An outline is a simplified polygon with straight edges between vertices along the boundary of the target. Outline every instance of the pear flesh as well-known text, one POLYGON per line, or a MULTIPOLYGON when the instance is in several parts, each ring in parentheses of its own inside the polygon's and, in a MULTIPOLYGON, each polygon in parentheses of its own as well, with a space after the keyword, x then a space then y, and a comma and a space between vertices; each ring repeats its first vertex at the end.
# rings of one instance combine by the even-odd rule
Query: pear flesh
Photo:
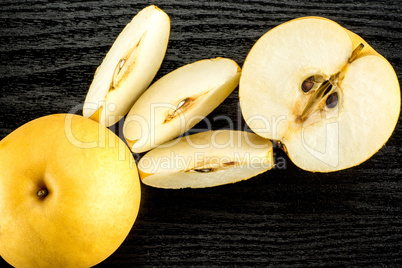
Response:
POLYGON ((147 88, 152 81, 160 67, 166 52, 170 30, 170 20, 167 14, 157 7, 153 5, 142 9, 123 30, 117 38, 101 64, 96 71, 95 75, 86 97, 83 109, 83 115, 96 121, 107 127, 116 123, 126 115, 134 103, 147 88))
POLYGON ((138 153, 144 152, 173 139, 184 133, 199 122, 225 100, 238 85, 241 70, 237 63, 230 59, 222 58, 215 58, 202 60, 183 66, 161 78, 149 87, 133 106, 126 118, 123 128, 123 134, 129 146, 133 152, 138 153))
POLYGON ((178 138, 154 149, 145 154, 141 159, 138 164, 139 171, 142 182, 147 185, 155 187, 176 189, 181 188, 200 188, 209 187, 233 183, 250 178, 266 171, 273 167, 273 151, 271 142, 251 132, 227 130, 219 130, 202 132, 178 138))
POLYGON ((275 140, 278 145, 286 151, 292 161, 301 168, 309 171, 326 172, 340 170, 358 165, 369 158, 383 146, 393 132, 399 116, 400 106, 400 90, 398 80, 393 68, 385 58, 380 55, 361 38, 332 21, 317 17, 306 17, 288 22, 277 27, 268 32, 259 39, 250 51, 245 61, 239 87, 240 105, 244 119, 253 131, 265 138, 275 140))

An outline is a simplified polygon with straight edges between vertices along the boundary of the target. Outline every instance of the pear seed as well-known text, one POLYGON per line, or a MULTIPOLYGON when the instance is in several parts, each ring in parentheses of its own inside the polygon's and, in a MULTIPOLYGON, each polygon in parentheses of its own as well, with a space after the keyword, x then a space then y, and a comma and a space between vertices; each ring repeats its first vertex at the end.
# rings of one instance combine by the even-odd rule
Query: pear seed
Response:
POLYGON ((332 92, 334 93, 330 94, 326 100, 326 104, 328 108, 332 108, 336 107, 336 106, 338 103, 338 96, 337 92, 332 92))
POLYGON ((120 70, 124 65, 125 63, 125 59, 124 58, 120 60, 119 66, 120 70))
POLYGON ((117 77, 119 73, 123 67, 125 63, 126 59, 124 58, 122 58, 119 62, 115 69, 112 77, 112 81, 110 87, 110 89, 114 89, 116 86, 118 82, 117 79, 117 77))
POLYGON ((187 99, 185 99, 181 101, 177 106, 176 110, 180 109, 185 103, 186 103, 187 99))
POLYGON ((212 171, 214 169, 210 168, 204 168, 200 169, 194 169, 195 172, 202 173, 208 173, 212 171))
POLYGON ((168 115, 171 117, 173 117, 178 110, 186 103, 188 99, 187 98, 179 102, 179 104, 178 104, 173 112, 168 115))
POLYGON ((308 92, 313 88, 315 80, 314 76, 312 76, 304 80, 302 84, 302 88, 303 92, 307 93, 308 92))

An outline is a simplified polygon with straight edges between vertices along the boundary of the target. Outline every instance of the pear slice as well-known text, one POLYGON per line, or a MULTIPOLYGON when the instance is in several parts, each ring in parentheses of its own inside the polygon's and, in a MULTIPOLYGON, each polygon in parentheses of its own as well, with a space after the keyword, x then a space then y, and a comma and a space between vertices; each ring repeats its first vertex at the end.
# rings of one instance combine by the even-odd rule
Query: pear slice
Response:
POLYGON ((229 96, 232 91, 238 86, 241 70, 239 66, 232 60, 224 58, 215 58, 202 60, 183 66, 161 78, 149 87, 133 106, 126 118, 123 128, 123 134, 129 146, 133 152, 138 153, 144 152, 175 138, 184 133, 200 121, 212 111, 229 96))
POLYGON ((107 127, 112 125, 124 117, 137 99, 146 89, 152 81, 160 67, 166 52, 170 30, 170 20, 167 14, 153 4, 140 11, 126 26, 117 38, 101 64, 96 71, 93 80, 86 97, 83 109, 83 115, 96 121, 107 127))
POLYGON ((233 183, 250 178, 266 171, 273 167, 273 153, 271 141, 265 139, 255 134, 250 132, 227 130, 218 130, 202 132, 176 139, 154 149, 145 154, 139 161, 138 166, 141 179, 144 184, 155 187, 176 189, 179 188, 200 188, 209 187, 233 183))
POLYGON ((381 148, 389 138, 395 127, 400 113, 400 90, 397 76, 388 61, 367 44, 362 38, 330 20, 317 17, 305 17, 285 23, 271 30, 261 37, 251 49, 245 61, 239 86, 239 94, 241 110, 246 122, 254 132, 265 138, 275 140, 278 145, 286 151, 292 161, 301 168, 309 171, 328 172, 345 169, 360 164, 369 158, 381 148))

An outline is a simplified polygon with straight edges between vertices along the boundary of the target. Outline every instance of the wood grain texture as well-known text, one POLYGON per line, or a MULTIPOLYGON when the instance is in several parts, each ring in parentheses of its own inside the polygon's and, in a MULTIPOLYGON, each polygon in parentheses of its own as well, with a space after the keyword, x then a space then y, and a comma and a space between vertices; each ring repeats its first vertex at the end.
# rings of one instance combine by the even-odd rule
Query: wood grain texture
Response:
MULTIPOLYGON (((143 186, 141 210, 134 227, 124 243, 114 254, 98 266, 140 267, 241 266, 259 267, 274 266, 397 266, 402 263, 402 184, 401 180, 402 123, 401 119, 388 143, 368 161, 357 167, 331 174, 316 174, 303 171, 294 166, 284 154, 276 150, 275 159, 284 165, 244 182, 214 188, 195 190, 164 190, 143 186)), ((88 1, 1 0, 0 8, 0 139, 21 125, 35 118, 53 113, 80 112, 95 70, 120 32, 136 13, 149 4, 156 4, 171 17, 171 33, 167 54, 156 79, 183 65, 197 60, 219 56, 234 59, 241 67, 249 50, 262 34, 283 22, 302 16, 322 16, 332 19, 361 36, 393 65, 400 81, 402 76, 402 6, 400 1, 267 1, 263 0, 247 1, 155 1, 108 0, 88 1)), ((229 128, 228 122, 219 118, 226 116, 232 118, 235 129, 246 129, 238 104, 238 94, 236 89, 224 103, 208 116, 213 129, 229 128)), ((121 135, 121 123, 111 128, 121 135)), ((201 129, 208 126, 204 121, 195 127, 201 129)))

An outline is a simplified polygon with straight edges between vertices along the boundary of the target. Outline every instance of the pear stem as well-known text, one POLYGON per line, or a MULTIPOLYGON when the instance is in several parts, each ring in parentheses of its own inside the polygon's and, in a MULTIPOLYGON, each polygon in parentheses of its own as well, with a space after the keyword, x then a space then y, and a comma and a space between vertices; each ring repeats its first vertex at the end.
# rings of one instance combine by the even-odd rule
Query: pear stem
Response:
POLYGON ((349 58, 348 63, 350 63, 354 61, 358 56, 363 49, 364 48, 364 44, 362 43, 360 43, 359 46, 356 47, 352 53, 351 57, 349 58))

